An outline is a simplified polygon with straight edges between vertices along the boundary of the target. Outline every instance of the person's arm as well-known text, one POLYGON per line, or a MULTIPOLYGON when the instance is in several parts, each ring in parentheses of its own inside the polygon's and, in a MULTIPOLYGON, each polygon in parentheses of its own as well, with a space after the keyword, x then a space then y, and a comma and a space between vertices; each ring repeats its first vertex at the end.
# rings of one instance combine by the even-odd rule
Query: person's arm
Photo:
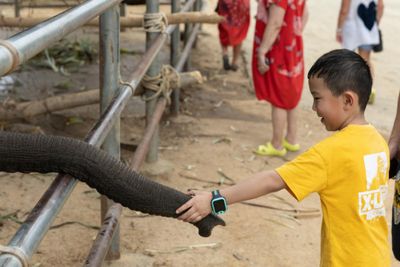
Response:
MULTIPOLYGON (((250 178, 230 187, 224 188, 220 190, 220 194, 225 197, 228 204, 229 205, 243 201, 259 197, 263 195, 278 191, 287 187, 283 180, 276 171, 263 171, 256 174, 250 178)), ((211 213, 211 202, 212 196, 211 192, 201 192, 195 194, 192 199, 191 199, 176 210, 178 215, 186 210, 188 210, 177 219, 183 220, 183 221, 195 223, 211 213)))
POLYGON ((392 129, 388 144, 389 145, 390 155, 391 160, 397 153, 399 148, 400 142, 400 93, 399 93, 397 105, 397 111, 396 115, 392 129))
POLYGON ((377 7, 377 17, 376 19, 378 24, 380 24, 381 19, 383 15, 384 6, 383 1, 384 0, 378 0, 377 7))
POLYGON ((341 5, 340 11, 339 12, 337 25, 336 34, 336 40, 340 43, 342 43, 342 28, 347 17, 349 12, 351 0, 342 0, 341 5))
POLYGON ((265 55, 271 48, 276 39, 277 38, 284 20, 285 10, 282 8, 274 4, 271 4, 268 9, 268 22, 263 34, 263 38, 260 45, 258 49, 257 55, 258 69, 261 74, 263 74, 269 70, 269 66, 265 61, 265 55))
POLYGON ((307 6, 305 2, 305 4, 302 18, 302 31, 304 31, 305 25, 306 25, 308 21, 309 15, 308 7, 307 6))

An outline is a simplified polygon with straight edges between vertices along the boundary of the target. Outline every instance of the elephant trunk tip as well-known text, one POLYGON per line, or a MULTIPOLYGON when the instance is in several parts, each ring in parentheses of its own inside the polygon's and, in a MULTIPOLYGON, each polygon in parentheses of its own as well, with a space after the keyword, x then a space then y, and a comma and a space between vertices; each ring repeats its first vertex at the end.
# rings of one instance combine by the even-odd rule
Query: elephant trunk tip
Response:
POLYGON ((195 224, 196 228, 197 226, 199 230, 199 235, 203 237, 209 237, 211 234, 214 227, 218 225, 225 226, 227 226, 226 225, 225 221, 218 217, 214 215, 208 215, 208 216, 204 218, 200 221, 195 224))

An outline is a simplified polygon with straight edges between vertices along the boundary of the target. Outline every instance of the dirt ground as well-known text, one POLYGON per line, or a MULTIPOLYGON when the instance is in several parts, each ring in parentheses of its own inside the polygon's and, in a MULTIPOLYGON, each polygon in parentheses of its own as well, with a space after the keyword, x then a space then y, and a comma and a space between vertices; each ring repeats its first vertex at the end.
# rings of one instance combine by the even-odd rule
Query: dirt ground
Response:
MULTIPOLYGON (((272 137, 269 104, 256 101, 249 78, 248 61, 248 47, 251 39, 247 41, 241 68, 236 72, 223 72, 216 27, 205 24, 192 55, 192 69, 200 71, 207 79, 206 83, 183 89, 181 100, 181 114, 175 118, 166 113, 160 125, 159 163, 152 165, 144 165, 142 171, 149 178, 182 191, 192 188, 209 190, 224 186, 231 179, 238 181, 262 170, 274 168, 294 158, 299 153, 290 153, 285 159, 254 156, 252 150, 272 137), (153 170, 164 170, 157 173, 153 170)), ((226 227, 216 227, 209 238, 200 237, 193 226, 173 219, 146 215, 125 208, 121 220, 121 248, 122 258, 113 266, 183 266, 283 266, 319 266, 320 228, 321 219, 318 195, 311 195, 299 204, 287 192, 283 191, 250 202, 267 206, 259 207, 240 204, 229 207, 229 212, 222 217, 227 223, 226 227)), ((89 226, 99 226, 100 206, 99 193, 80 182, 55 221, 54 226, 67 222, 73 222, 50 230, 41 243, 31 262, 32 266, 82 266, 98 231, 89 226)), ((11 219, 0 220, 0 244, 7 244, 19 227, 18 221, 23 221, 52 181, 56 174, 12 174, 0 173, 0 216, 16 213, 11 219)), ((26 69, 15 74, 22 83, 12 94, 15 98, 19 90, 24 92, 24 100, 62 93, 53 86, 63 80, 71 81, 78 90, 98 88, 98 67, 95 63, 83 67, 80 73, 66 77, 48 70, 26 69)), ((33 118, 28 123, 40 127, 46 134, 57 134, 83 138, 98 116, 98 107, 94 105, 33 118)), ((299 141, 302 146, 301 152, 328 135, 311 109, 307 83, 305 84, 303 98, 299 106, 299 141)), ((123 144, 137 144, 143 132, 144 122, 144 103, 139 99, 134 99, 122 116, 121 131, 123 144)), ((373 120, 378 122, 378 128, 384 136, 388 136, 394 114, 397 89, 391 89, 378 94, 377 102, 371 107, 373 120)), ((144 49, 144 35, 138 30, 128 30, 122 33, 121 47, 130 50, 131 54, 122 56, 121 70, 123 79, 128 79, 129 75, 144 49)), ((306 43, 306 63, 308 67, 323 52, 306 43)), ((309 30, 305 32, 305 37, 320 38, 315 41, 323 43, 326 35, 314 35, 318 26, 311 21, 309 30)), ((123 149, 123 159, 133 156, 131 151, 123 149)), ((392 198, 387 199, 387 213, 389 219, 392 198)), ((86 36, 95 36, 95 29, 83 31, 86 36)), ((388 86, 395 78, 385 82, 385 77, 377 83, 388 86)), ((168 46, 162 52, 164 60, 168 60, 168 46)), ((320 8, 318 1, 313 1, 310 8, 320 8)), ((5 124, 10 129, 18 129, 18 124, 5 124)), ((327 16, 316 14, 322 21, 327 16)), ((394 259, 392 266, 400 266, 394 259)))

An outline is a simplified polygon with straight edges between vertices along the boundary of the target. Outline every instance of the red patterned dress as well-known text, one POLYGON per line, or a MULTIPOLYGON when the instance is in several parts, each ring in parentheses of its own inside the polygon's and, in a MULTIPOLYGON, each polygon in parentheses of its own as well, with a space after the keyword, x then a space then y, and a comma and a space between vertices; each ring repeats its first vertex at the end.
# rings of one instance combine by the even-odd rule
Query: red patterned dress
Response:
POLYGON ((256 96, 260 100, 266 100, 276 107, 288 110, 295 108, 299 102, 303 88, 304 74, 304 69, 302 31, 302 20, 305 4, 305 0, 259 0, 253 49, 252 70, 256 96), (275 4, 285 10, 284 20, 279 35, 266 56, 270 63, 270 69, 263 75, 258 71, 257 64, 257 50, 262 40, 264 31, 268 21, 268 9, 271 4, 275 4))
POLYGON ((221 16, 225 17, 225 21, 218 24, 219 34, 220 41, 223 46, 235 46, 240 44, 246 37, 248 30, 250 22, 250 0, 218 0, 217 13, 221 16))

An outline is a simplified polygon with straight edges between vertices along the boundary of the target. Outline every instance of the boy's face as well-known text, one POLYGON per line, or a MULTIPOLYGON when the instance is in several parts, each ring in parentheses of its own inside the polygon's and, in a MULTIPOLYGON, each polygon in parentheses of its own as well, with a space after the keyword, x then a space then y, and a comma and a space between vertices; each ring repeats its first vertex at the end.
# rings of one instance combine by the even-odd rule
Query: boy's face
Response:
POLYGON ((313 77, 309 79, 309 83, 310 91, 314 99, 312 109, 316 112, 319 117, 321 117, 321 121, 325 126, 328 131, 334 131, 342 129, 345 125, 346 115, 344 111, 344 100, 342 96, 334 96, 328 88, 326 84, 322 78, 313 77))

